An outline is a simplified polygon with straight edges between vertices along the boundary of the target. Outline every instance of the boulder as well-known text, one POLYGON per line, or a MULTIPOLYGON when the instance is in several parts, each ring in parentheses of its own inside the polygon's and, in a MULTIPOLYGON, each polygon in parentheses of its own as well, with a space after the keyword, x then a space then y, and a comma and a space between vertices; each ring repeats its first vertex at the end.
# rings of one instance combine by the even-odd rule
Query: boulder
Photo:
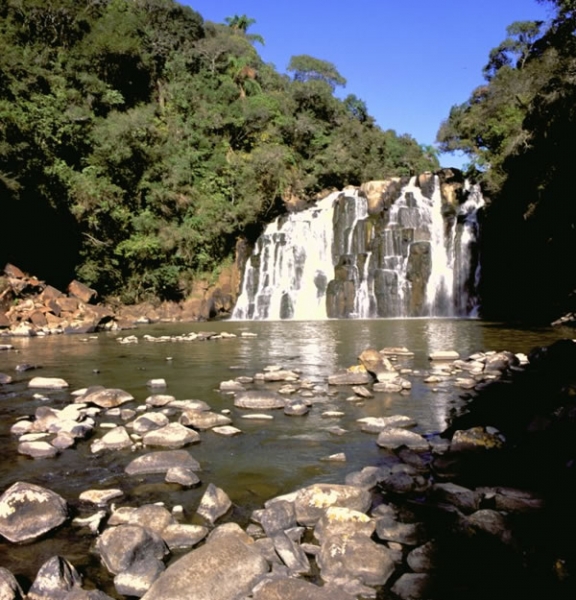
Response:
POLYGON ((162 446, 170 448, 180 448, 189 444, 200 442, 200 435, 195 431, 187 428, 183 425, 179 423, 170 423, 161 428, 149 432, 144 435, 142 441, 145 446, 162 446))
POLYGON ((180 423, 185 426, 192 427, 199 430, 206 430, 214 427, 228 425, 233 421, 227 416, 209 411, 203 411, 185 410, 180 417, 180 423))
POLYGON ((395 449, 405 446, 415 451, 425 452, 429 450, 429 442, 422 436, 420 434, 397 427, 388 427, 381 431, 377 439, 377 445, 384 448, 395 449))
POLYGON ((30 380, 28 384, 28 388, 33 389, 50 389, 55 390, 64 389, 68 387, 69 385, 64 379, 52 377, 35 377, 30 380))
POLYGON ((18 582, 12 573, 3 567, 0 567, 0 598, 3 600, 21 600, 24 598, 24 594, 18 582))
POLYGON ((375 349, 366 349, 360 354, 358 358, 360 362, 368 372, 372 374, 380 383, 397 377, 397 372, 388 358, 375 349))
POLYGON ((192 471, 200 471, 200 465, 186 450, 173 450, 171 451, 162 451, 152 452, 139 457, 130 462, 125 468, 125 472, 129 475, 158 474, 166 474, 170 469, 179 468, 188 469, 192 471))
POLYGON ((124 390, 113 388, 106 388, 98 386, 95 388, 89 388, 85 394, 77 399, 78 402, 82 402, 94 404, 102 408, 113 408, 134 400, 133 396, 124 390))
POLYGON ((76 280, 73 280, 68 286, 68 293, 77 298, 83 302, 87 304, 93 299, 97 296, 97 291, 76 280))
POLYGON ((366 513, 371 503, 371 495, 367 490, 353 486, 334 484, 320 483, 303 488, 296 493, 294 504, 298 523, 307 526, 315 525, 329 507, 338 506, 366 513))
POLYGON ((265 581, 256 586, 253 596, 253 600, 352 600, 357 597, 350 595, 337 586, 329 585, 325 585, 321 587, 300 579, 286 578, 276 578, 265 581))
POLYGON ((232 505, 231 500, 223 490, 210 483, 207 488, 200 502, 200 504, 197 510, 198 514, 212 524, 220 517, 226 514, 232 505))
POLYGON ((125 524, 106 529, 97 540, 96 549, 100 556, 103 563, 110 573, 116 574, 124 572, 139 562, 153 558, 160 561, 169 552, 163 540, 156 532, 137 525, 125 524))
POLYGON ((26 596, 26 600, 67 600, 68 594, 71 590, 81 588, 81 578, 74 566, 65 559, 58 556, 54 556, 44 563, 38 572, 34 581, 26 596))
POLYGON ((165 569, 163 562, 153 556, 148 556, 134 563, 129 567, 114 577, 114 584, 118 593, 124 596, 139 597, 143 596, 158 577, 165 569))
POLYGON ((252 390, 236 393, 234 400, 234 405, 239 408, 261 410, 280 409, 285 407, 286 403, 285 399, 279 394, 273 391, 261 390, 252 390))
POLYGON ((128 448, 132 445, 132 441, 124 427, 120 426, 115 428, 108 432, 101 438, 94 441, 91 445, 91 453, 97 453, 106 450, 119 450, 128 448))
POLYGON ((143 596, 143 600, 229 600, 247 596, 255 584, 268 570, 268 563, 257 550, 234 534, 225 534, 209 540, 206 544, 190 552, 172 564, 152 585, 148 592, 143 596))
POLYGON ((52 491, 33 484, 22 482, 18 482, 13 485, 0 496, 0 535, 12 542, 22 542, 34 539, 55 528, 62 524, 68 516, 66 502, 62 497, 52 491))

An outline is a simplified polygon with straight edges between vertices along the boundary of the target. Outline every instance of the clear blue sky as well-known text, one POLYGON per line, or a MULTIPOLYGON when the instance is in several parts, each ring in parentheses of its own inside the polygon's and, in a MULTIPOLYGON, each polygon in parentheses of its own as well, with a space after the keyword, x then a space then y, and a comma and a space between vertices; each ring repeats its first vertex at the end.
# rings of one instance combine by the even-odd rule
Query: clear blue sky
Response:
MULTIPOLYGON (((516 20, 548 20, 552 15, 551 5, 529 0, 296 0, 186 0, 180 2, 190 6, 207 20, 221 23, 229 16, 245 14, 257 22, 248 31, 264 37, 265 45, 255 44, 264 61, 274 64, 278 71, 284 72, 292 55, 307 54, 334 64, 348 83, 340 95, 354 94, 366 102, 369 112, 383 129, 394 129, 398 134, 409 133, 421 144, 433 144, 440 124, 448 115, 452 105, 464 102, 475 87, 483 83, 482 72, 490 51, 506 38, 506 27, 516 20)), ((466 159, 452 155, 443 155, 441 159, 442 165, 460 167, 466 159)))

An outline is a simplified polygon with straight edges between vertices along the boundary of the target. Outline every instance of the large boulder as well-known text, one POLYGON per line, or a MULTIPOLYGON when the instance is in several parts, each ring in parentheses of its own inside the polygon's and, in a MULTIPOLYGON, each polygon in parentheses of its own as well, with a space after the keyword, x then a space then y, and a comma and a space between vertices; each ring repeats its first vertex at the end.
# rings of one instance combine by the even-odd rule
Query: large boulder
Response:
POLYGON ((62 524, 68 516, 67 505, 64 499, 54 492, 36 485, 24 482, 17 482, 4 492, 0 498, 0 535, 12 542, 22 542, 34 539, 55 528, 62 524))
POLYGON ((176 468, 185 469, 192 471, 200 471, 200 465, 186 450, 169 450, 153 452, 138 457, 129 463, 125 468, 125 472, 129 475, 160 474, 165 474, 169 471, 176 468))
POLYGON ((268 564, 259 551, 235 534, 228 533, 209 540, 206 544, 182 557, 170 566, 153 584, 142 600, 232 600, 246 597, 256 583, 268 570, 268 564))
POLYGON ((273 391, 261 390, 251 390, 237 393, 234 399, 234 405, 239 408, 263 410, 276 409, 284 408, 286 404, 285 399, 279 394, 273 391))
POLYGON ((27 600, 67 600, 68 594, 72 589, 81 589, 81 578, 74 566, 65 559, 58 556, 54 556, 44 563, 38 572, 34 581, 26 597, 27 600))
POLYGON ((300 524, 307 526, 315 525, 329 507, 338 506, 366 513, 371 503, 371 496, 369 491, 354 486, 335 484, 324 484, 320 483, 309 486, 298 491, 295 498, 295 508, 297 520, 300 524))

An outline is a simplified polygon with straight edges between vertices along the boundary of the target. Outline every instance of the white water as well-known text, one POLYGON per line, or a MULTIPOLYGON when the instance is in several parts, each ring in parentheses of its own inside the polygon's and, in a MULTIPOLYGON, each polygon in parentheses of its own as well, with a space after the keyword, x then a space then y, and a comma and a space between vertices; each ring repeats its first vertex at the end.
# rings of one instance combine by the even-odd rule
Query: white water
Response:
POLYGON ((365 226, 369 219, 367 201, 356 190, 333 193, 310 209, 282 217, 268 225, 258 242, 245 270, 242 291, 231 318, 266 320, 287 319, 315 320, 327 318, 326 297, 327 286, 336 276, 337 267, 346 273, 344 284, 353 285, 354 295, 353 307, 346 316, 359 318, 425 316, 476 316, 478 308, 477 289, 480 273, 477 212, 484 204, 479 187, 466 185, 467 198, 454 215, 454 208, 447 207, 453 217, 446 219, 443 215, 441 192, 438 178, 434 177, 434 190, 431 198, 425 197, 414 176, 401 190, 398 197, 389 208, 386 227, 370 227, 368 240, 365 226), (334 235, 334 204, 344 197, 351 199, 339 218, 346 219, 339 250, 334 235), (427 277, 426 281, 415 283, 415 278, 427 277))

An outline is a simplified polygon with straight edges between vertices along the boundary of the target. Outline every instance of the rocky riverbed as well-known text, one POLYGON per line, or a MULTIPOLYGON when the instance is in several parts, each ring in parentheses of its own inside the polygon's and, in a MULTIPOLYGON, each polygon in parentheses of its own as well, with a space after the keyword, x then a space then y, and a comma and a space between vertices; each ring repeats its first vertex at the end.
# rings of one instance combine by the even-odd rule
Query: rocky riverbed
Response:
MULTIPOLYGON (((340 483, 317 483, 268 500, 244 519, 223 489, 215 485, 194 456, 194 448, 208 431, 224 438, 242 435, 242 422, 232 422, 230 410, 215 412, 202 400, 182 400, 166 394, 161 379, 149 380, 149 396, 140 404, 126 391, 99 386, 70 391, 66 405, 50 406, 51 390, 68 391, 68 382, 59 378, 31 377, 28 386, 47 399, 34 413, 12 424, 22 459, 53 461, 83 440, 90 442, 91 468, 102 458, 130 453, 132 457, 123 470, 125 481, 203 490, 197 506, 174 505, 168 486, 163 503, 126 501, 124 485, 96 485, 69 499, 31 481, 17 481, 0 495, 0 533, 8 548, 33 550, 34 546, 52 539, 53 553, 32 577, 23 577, 18 568, 0 569, 0 598, 87 600, 142 597, 148 600, 340 599, 365 598, 398 599, 516 597, 570 598, 574 592, 574 520, 571 502, 575 487, 576 392, 576 343, 567 339, 523 356, 506 352, 484 352, 462 359, 453 351, 432 354, 427 372, 416 372, 402 365, 411 352, 405 348, 366 349, 355 364, 329 376, 324 385, 302 379, 298 371, 273 364, 260 372, 215 383, 246 419, 266 424, 279 412, 294 420, 322 407, 321 397, 346 391, 349 403, 369 402, 375 393, 409 395, 415 377, 432 387, 449 382, 471 398, 466 411, 453 417, 451 426, 439 436, 417 434, 417 423, 405 415, 360 418, 357 423, 380 448, 380 460, 346 476, 340 483), (101 565, 98 575, 82 573, 86 560, 67 555, 66 538, 89 537, 93 555, 101 565)), ((207 333, 168 340, 147 335, 118 337, 120 344, 215 341, 223 336, 207 333)), ((341 453, 324 457, 328 461, 346 461, 345 444, 341 453)), ((10 387, 11 374, 0 374, 0 386, 10 387)), ((2 344, 2 352, 11 352, 10 344, 2 344)))

